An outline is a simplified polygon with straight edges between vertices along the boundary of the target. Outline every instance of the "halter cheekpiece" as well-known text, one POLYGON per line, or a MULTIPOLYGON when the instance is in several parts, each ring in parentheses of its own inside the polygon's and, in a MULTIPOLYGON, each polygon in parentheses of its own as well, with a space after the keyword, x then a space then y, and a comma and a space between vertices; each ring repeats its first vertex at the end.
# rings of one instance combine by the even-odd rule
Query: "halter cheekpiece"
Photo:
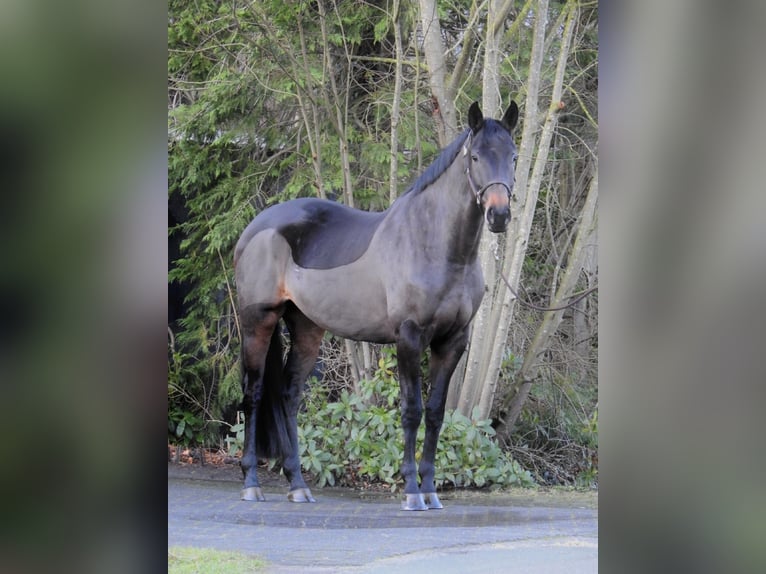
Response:
POLYGON ((467 159, 465 172, 467 177, 470 188, 475 197, 477 205, 481 208, 482 206, 482 200, 484 192, 492 185, 502 185, 506 190, 509 202, 512 194, 510 187, 505 182, 499 181, 491 181, 485 185, 480 189, 477 188, 472 176, 471 169, 472 159, 469 152, 471 151, 473 132, 469 130, 469 134, 463 146, 463 154, 467 159))

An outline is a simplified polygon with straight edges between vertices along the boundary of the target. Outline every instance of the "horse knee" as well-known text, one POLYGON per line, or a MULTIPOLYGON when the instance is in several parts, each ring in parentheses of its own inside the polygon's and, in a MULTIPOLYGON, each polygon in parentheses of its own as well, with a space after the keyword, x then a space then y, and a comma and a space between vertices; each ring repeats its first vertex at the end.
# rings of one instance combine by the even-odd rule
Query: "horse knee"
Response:
POLYGON ((444 417, 444 409, 435 410, 431 409, 427 409, 425 419, 426 429, 433 429, 437 431, 440 430, 444 417))
POLYGON ((405 405, 402 407, 401 414, 402 425, 404 429, 417 429, 422 419, 422 406, 415 404, 417 405, 405 405))

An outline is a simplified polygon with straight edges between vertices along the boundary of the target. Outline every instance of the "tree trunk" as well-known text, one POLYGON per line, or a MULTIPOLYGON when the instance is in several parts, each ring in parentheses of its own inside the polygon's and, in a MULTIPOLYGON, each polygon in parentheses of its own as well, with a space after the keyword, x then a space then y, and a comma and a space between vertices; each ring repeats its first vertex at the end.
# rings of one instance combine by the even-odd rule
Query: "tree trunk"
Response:
POLYGON ((324 63, 324 76, 328 77, 331 90, 331 97, 325 97, 335 112, 334 128, 339 139, 339 150, 343 177, 344 197, 347 205, 351 207, 355 206, 349 156, 348 141, 346 130, 346 118, 348 106, 348 89, 343 93, 347 94, 342 97, 335 77, 337 69, 333 61, 327 30, 326 21, 327 13, 323 0, 319 0, 318 7, 320 18, 320 27, 323 41, 324 63))
POLYGON ((390 160, 389 183, 389 206, 395 201, 398 195, 398 130, 400 118, 400 113, 403 69, 402 62, 404 58, 402 45, 401 28, 399 22, 399 18, 400 0, 394 0, 392 18, 394 32, 396 56, 394 87, 394 94, 391 112, 391 145, 390 160))
POLYGON ((440 146, 444 147, 448 144, 457 136, 458 132, 454 102, 454 94, 449 93, 446 81, 446 65, 441 30, 436 8, 436 0, 420 0, 420 10, 423 39, 423 48, 429 72, 429 82, 433 98, 435 99, 438 111, 439 122, 439 136, 440 146))
MULTIPOLYGON (((301 90, 296 90, 296 95, 298 99, 300 112, 306 129, 306 134, 308 139, 315 179, 318 197, 326 200, 326 194, 321 172, 321 151, 319 127, 319 116, 316 103, 309 98, 305 98, 301 90), (311 111, 311 121, 309 118, 306 110, 309 107, 311 111)), ((308 62, 308 53, 303 28, 300 23, 300 19, 298 19, 298 28, 301 47, 301 62, 303 66, 302 72, 308 81, 311 77, 308 62)), ((294 72, 296 77, 300 76, 297 66, 294 60, 294 72)))
MULTIPOLYGON (((573 324, 574 334, 574 350, 584 361, 589 359, 593 345, 592 340, 596 333, 595 326, 591 318, 591 312, 594 308, 595 302, 594 298, 588 297, 576 304, 573 324)), ((591 239, 592 248, 587 250, 583 266, 583 272, 589 288, 593 287, 594 279, 597 275, 598 261, 598 230, 596 226, 593 231, 591 239)))

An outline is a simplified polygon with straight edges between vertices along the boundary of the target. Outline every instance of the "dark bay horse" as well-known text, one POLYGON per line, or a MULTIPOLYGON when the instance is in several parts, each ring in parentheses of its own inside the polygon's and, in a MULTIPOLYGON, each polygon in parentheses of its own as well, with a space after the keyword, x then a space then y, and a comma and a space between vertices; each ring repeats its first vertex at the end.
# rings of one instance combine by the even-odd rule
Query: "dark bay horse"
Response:
POLYGON ((257 456, 281 459, 290 487, 288 499, 295 502, 316 502, 302 477, 297 445, 297 415, 303 383, 314 366, 325 330, 352 340, 396 344, 400 382, 401 418, 404 436, 404 455, 400 470, 405 482, 404 510, 442 508, 434 486, 434 461, 450 378, 467 344, 470 323, 486 290, 477 255, 483 223, 494 233, 506 231, 509 220, 516 154, 512 133, 518 118, 518 107, 512 102, 501 120, 485 119, 477 103, 468 108, 468 128, 449 145, 415 183, 384 212, 362 212, 331 201, 308 198, 296 199, 264 209, 246 228, 236 246, 234 258, 242 340, 245 440, 241 464, 245 478, 242 500, 264 500, 256 473, 257 456), (420 464, 416 466, 416 434, 422 418, 420 359, 427 346, 431 348, 430 371, 431 390, 425 408, 426 433, 420 464), (290 351, 283 361, 280 318, 290 333, 290 351))

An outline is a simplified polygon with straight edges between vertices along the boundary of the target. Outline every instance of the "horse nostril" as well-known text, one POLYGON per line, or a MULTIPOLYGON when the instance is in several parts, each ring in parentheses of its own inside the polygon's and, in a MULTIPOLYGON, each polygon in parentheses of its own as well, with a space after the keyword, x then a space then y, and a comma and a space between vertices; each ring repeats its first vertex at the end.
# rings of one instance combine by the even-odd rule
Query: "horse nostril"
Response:
POLYGON ((510 210, 507 208, 502 208, 493 206, 489 206, 487 210, 487 218, 488 222, 492 223, 496 222, 505 221, 509 219, 510 215, 510 210))

